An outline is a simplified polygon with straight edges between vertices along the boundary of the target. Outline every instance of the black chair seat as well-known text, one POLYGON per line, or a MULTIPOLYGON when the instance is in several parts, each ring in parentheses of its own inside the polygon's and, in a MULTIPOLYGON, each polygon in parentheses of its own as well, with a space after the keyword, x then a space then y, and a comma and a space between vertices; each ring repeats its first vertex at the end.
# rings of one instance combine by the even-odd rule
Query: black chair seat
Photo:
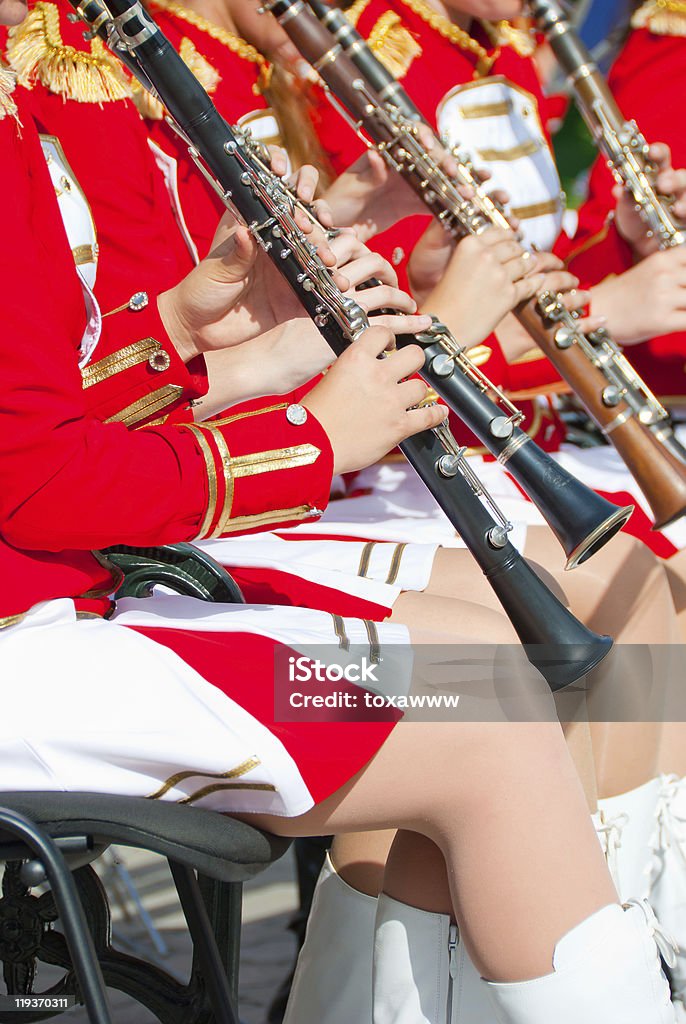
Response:
MULTIPOLYGON (((241 882, 253 877, 286 852, 291 842, 263 832, 243 822, 216 812, 168 802, 104 794, 51 792, 0 792, 0 805, 17 811, 34 821, 55 839, 89 836, 95 844, 109 843, 140 848, 160 854, 173 861, 195 869, 201 874, 223 882, 241 882)), ((0 844, 17 842, 0 828, 0 844)))

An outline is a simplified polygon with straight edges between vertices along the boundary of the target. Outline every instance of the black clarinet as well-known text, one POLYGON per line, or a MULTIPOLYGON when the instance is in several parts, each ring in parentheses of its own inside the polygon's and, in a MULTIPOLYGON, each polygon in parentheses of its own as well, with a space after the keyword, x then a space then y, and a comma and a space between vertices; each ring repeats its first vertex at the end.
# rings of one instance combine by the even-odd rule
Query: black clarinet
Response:
MULTIPOLYGON (((334 283, 330 272, 294 219, 295 201, 289 190, 261 161, 262 150, 247 134, 229 126, 217 111, 210 98, 138 0, 108 0, 109 20, 104 20, 98 0, 71 1, 80 17, 106 38, 111 48, 133 69, 139 69, 147 86, 152 86, 189 147, 190 153, 225 201, 248 226, 255 240, 283 275, 335 353, 341 353, 370 325, 360 305, 343 295, 334 283)), ((611 638, 594 633, 577 620, 546 587, 507 538, 511 527, 468 465, 462 449, 444 424, 408 439, 399 446, 472 552, 499 598, 531 660, 554 691, 580 679, 606 656, 613 644, 611 638)))

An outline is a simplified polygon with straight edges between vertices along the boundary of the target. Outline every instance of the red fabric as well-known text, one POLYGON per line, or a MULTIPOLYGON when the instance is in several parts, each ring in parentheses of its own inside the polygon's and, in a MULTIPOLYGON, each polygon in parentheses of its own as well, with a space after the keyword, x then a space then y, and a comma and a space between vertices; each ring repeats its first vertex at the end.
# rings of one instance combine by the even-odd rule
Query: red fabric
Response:
MULTIPOLYGON (((366 711, 364 721, 335 721, 336 712, 324 709, 307 711, 308 721, 276 722, 274 703, 274 665, 277 651, 288 654, 288 650, 269 638, 251 634, 199 633, 187 630, 131 628, 176 652, 181 658, 264 725, 279 739, 296 763, 315 802, 321 802, 337 790, 366 765, 386 739, 398 718, 398 713, 366 711)), ((359 689, 336 684, 336 689, 359 694, 359 689)), ((339 717, 350 716, 351 712, 338 712, 339 717)))
POLYGON ((288 572, 267 568, 226 564, 226 568, 238 584, 248 604, 272 604, 308 608, 344 616, 361 617, 382 623, 391 613, 390 608, 302 578, 288 572))
MULTIPOLYGON (((661 532, 653 530, 653 522, 640 506, 636 505, 635 510, 628 523, 624 528, 625 532, 644 542, 659 558, 668 559, 679 550, 661 532)), ((635 498, 627 492, 609 492, 597 491, 600 495, 620 506, 635 504, 635 498)))
MULTIPOLYGON (((642 28, 632 32, 610 72, 609 83, 623 113, 635 121, 649 142, 665 142, 672 148, 673 167, 680 168, 686 166, 686 136, 682 129, 684 91, 686 87, 686 36, 660 36, 642 28)), ((686 332, 652 339, 629 350, 632 365, 658 395, 686 395, 686 332)), ((614 179, 602 157, 596 161, 591 174, 588 199, 579 212, 579 228, 574 242, 575 246, 582 245, 602 229, 608 213, 615 205, 611 192, 614 185, 614 179)), ((623 269, 632 266, 631 254, 625 246, 623 269)), ((617 271, 619 260, 613 265, 607 265, 602 275, 617 271)), ((573 270, 585 260, 583 256, 572 263, 573 270)))

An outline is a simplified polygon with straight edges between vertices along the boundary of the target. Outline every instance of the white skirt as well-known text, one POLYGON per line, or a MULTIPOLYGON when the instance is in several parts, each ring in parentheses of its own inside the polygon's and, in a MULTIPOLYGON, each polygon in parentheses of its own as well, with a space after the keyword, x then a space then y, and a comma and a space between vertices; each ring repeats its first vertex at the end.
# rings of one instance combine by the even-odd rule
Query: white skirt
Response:
MULTIPOLYGON (((348 658, 341 636, 352 645, 370 645, 369 624, 359 619, 337 619, 326 613, 301 609, 211 604, 174 595, 159 594, 147 599, 123 599, 113 619, 78 618, 71 599, 39 603, 17 624, 0 631, 0 659, 3 689, 0 723, 0 788, 7 791, 37 790, 90 791, 171 800, 226 812, 261 812, 289 816, 303 813, 357 772, 381 745, 394 723, 339 721, 291 724, 274 722, 274 657, 269 641, 297 652, 305 645, 326 645, 340 664, 348 658)), ((388 679, 390 693, 410 684, 412 663, 408 631, 401 625, 379 624, 372 633, 382 652, 379 691, 388 679)))

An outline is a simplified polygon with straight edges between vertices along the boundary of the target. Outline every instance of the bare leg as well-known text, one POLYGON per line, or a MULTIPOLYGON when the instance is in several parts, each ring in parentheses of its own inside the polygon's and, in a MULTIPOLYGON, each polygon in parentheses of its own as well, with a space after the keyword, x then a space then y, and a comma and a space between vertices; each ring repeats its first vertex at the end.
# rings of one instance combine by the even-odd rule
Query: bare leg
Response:
MULTIPOLYGON (((686 723, 674 720, 663 723, 658 762, 659 772, 667 774, 675 774, 682 778, 686 776, 686 723)), ((681 632, 681 643, 686 642, 686 549, 676 554, 664 563, 667 577, 669 582, 681 632)))
MULTIPOLYGON (((550 530, 542 527, 528 529, 525 553, 534 562, 546 581, 581 620, 597 631, 608 633, 620 643, 666 645, 678 642, 680 634, 668 579, 663 566, 643 544, 626 535, 619 535, 588 562, 571 572, 563 572, 563 553, 550 530)), ((604 797, 634 789, 657 773, 661 728, 659 723, 626 722, 614 723, 597 722, 591 724, 599 796, 604 797)), ((443 549, 438 555, 429 588, 431 593, 448 593, 458 584, 463 566, 461 552, 443 549)), ((645 685, 645 668, 637 661, 633 680, 628 674, 623 660, 620 680, 613 680, 605 667, 597 675, 598 700, 607 691, 606 704, 612 705, 612 686, 621 685, 623 702, 634 685, 639 701, 645 685)), ((470 598, 495 608, 498 602, 484 578, 480 584, 470 578, 470 598)), ((585 740, 571 729, 570 740, 583 748, 585 740)), ((683 594, 686 619, 686 585, 684 581, 683 594)))
MULTIPOLYGON (((550 723, 520 724, 413 723, 396 728, 371 763, 339 791, 311 811, 295 819, 252 816, 263 827, 288 836, 398 827, 422 834, 438 845, 447 865, 452 904, 472 959, 484 976, 505 981, 538 976, 549 972, 553 950, 560 937, 599 908, 617 900, 588 813, 585 800, 559 726, 550 723)), ((413 882, 388 876, 388 883, 405 903, 416 904, 415 893, 404 889, 413 882)))

